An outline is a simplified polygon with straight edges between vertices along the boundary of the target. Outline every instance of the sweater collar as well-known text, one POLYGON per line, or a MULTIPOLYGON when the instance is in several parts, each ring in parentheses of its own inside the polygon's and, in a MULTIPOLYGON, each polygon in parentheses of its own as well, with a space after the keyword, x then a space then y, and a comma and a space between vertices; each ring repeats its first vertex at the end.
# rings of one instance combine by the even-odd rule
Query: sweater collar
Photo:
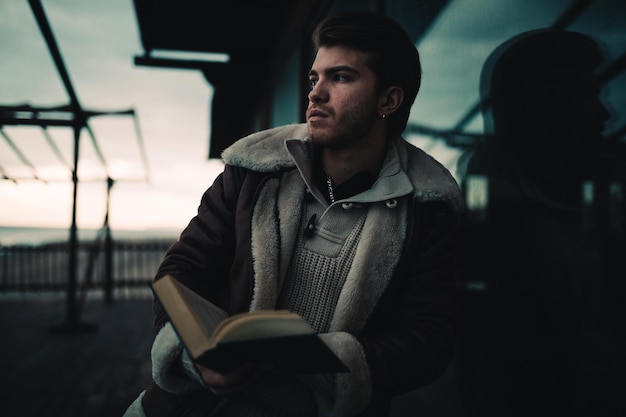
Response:
MULTIPOLYGON (((372 187, 342 201, 357 203, 369 203, 388 200, 401 197, 412 193, 414 188, 405 172, 401 168, 401 159, 398 147, 395 140, 388 142, 386 157, 378 177, 374 182, 372 187)), ((321 196, 314 184, 313 173, 313 163, 314 159, 312 149, 309 142, 305 140, 290 139, 285 141, 285 146, 287 151, 292 157, 294 162, 309 190, 319 198, 321 196)))

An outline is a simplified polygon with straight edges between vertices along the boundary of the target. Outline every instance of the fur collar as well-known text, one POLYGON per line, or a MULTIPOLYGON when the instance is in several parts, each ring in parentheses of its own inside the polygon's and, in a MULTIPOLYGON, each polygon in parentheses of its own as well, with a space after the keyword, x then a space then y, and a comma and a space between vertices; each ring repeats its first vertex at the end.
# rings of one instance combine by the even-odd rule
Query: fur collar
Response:
POLYGON ((222 158, 225 163, 230 165, 242 167, 257 172, 272 172, 287 168, 291 168, 296 167, 293 159, 286 149, 284 142, 288 139, 299 139, 304 140, 308 132, 306 124, 293 124, 274 128, 254 133, 239 140, 222 152, 222 158))
MULTIPOLYGON (((293 124, 274 128, 254 133, 237 141, 222 153, 222 158, 226 164, 237 166, 259 172, 273 172, 296 167, 295 161, 284 143, 289 139, 297 139, 306 142, 307 132, 307 124, 293 124)), ((457 212, 463 211, 464 203, 457 183, 445 167, 425 152, 409 143, 400 136, 393 141, 399 157, 400 170, 404 171, 412 185, 414 197, 420 202, 445 201, 457 212)))

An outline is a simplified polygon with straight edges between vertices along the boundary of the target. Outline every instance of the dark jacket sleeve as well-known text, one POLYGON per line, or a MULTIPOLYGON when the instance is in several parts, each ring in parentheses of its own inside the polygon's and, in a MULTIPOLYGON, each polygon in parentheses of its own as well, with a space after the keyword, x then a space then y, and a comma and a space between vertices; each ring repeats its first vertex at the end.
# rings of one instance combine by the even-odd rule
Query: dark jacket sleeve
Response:
MULTIPOLYGON (((240 186, 242 182, 243 171, 227 165, 208 190, 203 194, 198 211, 176 241, 167 252, 155 276, 155 280, 170 274, 201 295, 228 310, 228 280, 235 251, 236 217, 240 186)), ((154 300, 153 309, 155 331, 159 330, 167 320, 159 300, 154 300)))
POLYGON ((403 257, 392 281, 379 303, 363 333, 358 337, 364 348, 372 376, 374 392, 395 395, 427 385, 444 373, 453 355, 455 334, 455 266, 460 220, 459 214, 444 203, 415 203, 413 219, 403 257))

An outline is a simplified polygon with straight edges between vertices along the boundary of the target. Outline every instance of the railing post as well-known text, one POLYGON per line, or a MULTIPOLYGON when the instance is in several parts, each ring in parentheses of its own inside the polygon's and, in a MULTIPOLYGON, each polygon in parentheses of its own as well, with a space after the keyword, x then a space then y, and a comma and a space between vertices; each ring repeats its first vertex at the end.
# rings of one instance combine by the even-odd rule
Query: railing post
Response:
POLYGON ((113 243, 110 229, 107 224, 105 234, 106 232, 105 241, 105 296, 106 302, 113 302, 113 288, 114 284, 113 279, 113 243))
POLYGON ((107 180, 107 196, 105 220, 104 224, 105 232, 105 296, 106 302, 113 302, 113 245, 109 221, 110 196, 112 187, 114 184, 114 180, 110 176, 107 180))

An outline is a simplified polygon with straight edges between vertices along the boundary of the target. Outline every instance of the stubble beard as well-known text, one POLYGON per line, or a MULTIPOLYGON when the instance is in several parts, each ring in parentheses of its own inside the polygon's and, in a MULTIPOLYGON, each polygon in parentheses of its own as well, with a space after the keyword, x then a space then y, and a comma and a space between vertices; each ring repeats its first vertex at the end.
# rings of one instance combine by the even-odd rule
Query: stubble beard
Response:
POLYGON ((322 129, 309 126, 309 139, 313 144, 335 150, 339 150, 353 147, 361 143, 362 139, 367 136, 373 127, 377 113, 375 109, 373 110, 364 107, 333 121, 332 125, 328 126, 322 129))

